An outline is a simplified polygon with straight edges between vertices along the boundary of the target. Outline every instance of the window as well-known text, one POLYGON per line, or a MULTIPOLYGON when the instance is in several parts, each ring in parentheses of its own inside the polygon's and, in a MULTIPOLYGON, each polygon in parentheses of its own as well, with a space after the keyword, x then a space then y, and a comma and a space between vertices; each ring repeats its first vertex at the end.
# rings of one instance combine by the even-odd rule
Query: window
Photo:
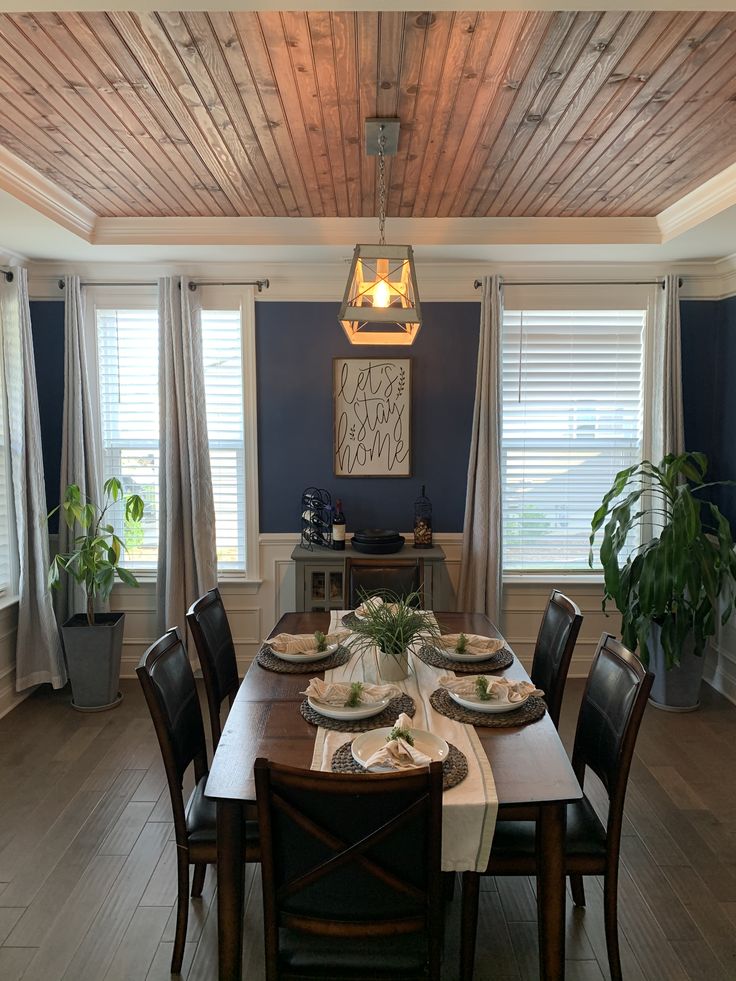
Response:
MULTIPOLYGON (((106 304, 103 296, 98 296, 95 307, 104 476, 120 475, 127 491, 140 493, 146 504, 142 526, 126 530, 129 566, 143 570, 155 570, 157 562, 158 538, 159 425, 158 374, 158 318, 155 300, 126 306, 106 304)), ((242 295, 218 297, 213 287, 203 291, 202 300, 207 294, 208 304, 202 311, 203 355, 210 458, 215 507, 218 568, 221 572, 254 575, 256 558, 257 514, 255 474, 255 404, 244 405, 244 357, 254 355, 252 331, 246 336, 244 321, 251 322, 242 302, 242 295), (246 440, 245 412, 253 413, 253 438, 246 440)), ((114 521, 119 528, 123 510, 118 506, 114 521)))
POLYGON ((502 369, 503 401, 502 451, 503 491, 503 566, 505 571, 588 570, 590 520, 617 472, 642 458, 643 349, 647 310, 508 310, 504 311, 502 369))
MULTIPOLYGON (((4 382, 2 364, 0 364, 0 597, 5 595, 14 588, 15 570, 15 539, 11 520, 12 506, 12 487, 8 430, 8 421, 6 416, 4 382)), ((0 342, 3 337, 0 332, 0 342)))

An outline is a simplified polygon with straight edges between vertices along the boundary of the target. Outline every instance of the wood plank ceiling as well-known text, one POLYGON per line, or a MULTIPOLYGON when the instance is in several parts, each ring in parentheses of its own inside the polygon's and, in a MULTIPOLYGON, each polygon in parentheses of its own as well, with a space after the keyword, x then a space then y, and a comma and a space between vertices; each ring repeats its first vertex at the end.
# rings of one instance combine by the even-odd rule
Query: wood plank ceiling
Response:
POLYGON ((398 116, 402 123, 399 154, 387 164, 390 216, 652 216, 736 160, 736 13, 699 12, 169 13, 99 13, 0 14, 0 143, 102 216, 355 216, 376 214, 375 161, 363 151, 363 119, 373 116, 398 116))

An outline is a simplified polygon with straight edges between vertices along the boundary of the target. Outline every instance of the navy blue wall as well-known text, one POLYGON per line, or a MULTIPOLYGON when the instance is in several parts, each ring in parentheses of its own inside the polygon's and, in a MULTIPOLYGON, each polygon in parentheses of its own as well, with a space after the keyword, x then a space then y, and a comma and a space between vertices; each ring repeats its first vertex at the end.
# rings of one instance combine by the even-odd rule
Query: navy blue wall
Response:
POLYGON ((410 356, 412 363, 412 478, 334 478, 332 454, 332 357, 370 356, 371 352, 351 346, 337 323, 337 303, 262 302, 256 306, 259 431, 260 523, 262 532, 298 532, 300 525, 300 493, 310 484, 329 489, 333 498, 342 498, 349 529, 375 526, 408 530, 413 524, 413 503, 424 483, 434 506, 434 529, 445 532, 462 531, 467 467, 474 396, 479 322, 479 303, 424 303, 422 328, 412 348, 381 348, 399 357, 410 356))
MULTIPOLYGON (((263 532, 291 532, 299 529, 299 494, 308 485, 325 487, 343 500, 349 528, 372 526, 411 528, 414 500, 424 482, 434 505, 435 530, 447 532, 462 531, 467 461, 474 394, 479 315, 477 303, 429 303, 424 306, 425 324, 412 348, 393 348, 392 354, 412 357, 412 478, 334 478, 332 464, 332 357, 366 354, 350 345, 337 324, 335 303, 258 302, 256 306, 259 435, 260 525, 263 532)), ((709 455, 711 479, 736 480, 736 443, 732 435, 736 413, 736 299, 681 302, 686 446, 709 455)), ((63 301, 31 302, 48 507, 58 504, 63 383, 63 301)), ((717 491, 716 498, 736 529, 736 488, 717 491)))
MULTIPOLYGON (((47 509, 51 510, 59 503, 64 364, 64 300, 58 301, 31 301, 30 306, 42 441, 47 509)), ((54 515, 49 524, 49 530, 54 534, 58 529, 58 515, 54 515)))

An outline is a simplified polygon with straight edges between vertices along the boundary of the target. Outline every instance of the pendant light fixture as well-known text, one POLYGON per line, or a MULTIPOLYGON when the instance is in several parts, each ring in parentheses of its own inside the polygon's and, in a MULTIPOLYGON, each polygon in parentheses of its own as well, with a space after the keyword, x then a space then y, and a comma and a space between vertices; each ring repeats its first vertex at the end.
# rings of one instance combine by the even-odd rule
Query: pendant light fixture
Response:
POLYGON ((379 244, 359 244, 355 246, 349 277, 338 317, 351 345, 412 345, 421 325, 421 310, 411 245, 387 245, 385 241, 386 199, 385 158, 397 153, 400 122, 396 119, 377 119, 365 120, 366 155, 378 157, 379 210, 379 244))

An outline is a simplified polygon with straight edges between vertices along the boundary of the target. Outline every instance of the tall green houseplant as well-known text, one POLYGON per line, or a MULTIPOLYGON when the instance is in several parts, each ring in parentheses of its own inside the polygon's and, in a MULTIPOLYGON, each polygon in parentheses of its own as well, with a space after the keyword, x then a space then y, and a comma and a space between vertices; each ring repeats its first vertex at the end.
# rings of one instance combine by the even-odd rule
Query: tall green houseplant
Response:
POLYGON ((736 558, 730 525, 717 506, 705 498, 704 492, 717 484, 705 480, 709 461, 701 452, 666 456, 657 466, 647 460, 620 472, 592 519, 589 563, 593 567, 593 549, 599 530, 604 529, 599 550, 605 585, 603 609, 613 600, 622 617, 622 639, 625 645, 638 652, 644 664, 649 664, 653 635, 659 640, 667 669, 680 665, 682 652, 689 649, 701 656, 708 639, 716 633, 719 608, 724 624, 734 609, 736 594, 736 558), (654 530, 648 540, 631 549, 632 537, 643 526, 654 530))

